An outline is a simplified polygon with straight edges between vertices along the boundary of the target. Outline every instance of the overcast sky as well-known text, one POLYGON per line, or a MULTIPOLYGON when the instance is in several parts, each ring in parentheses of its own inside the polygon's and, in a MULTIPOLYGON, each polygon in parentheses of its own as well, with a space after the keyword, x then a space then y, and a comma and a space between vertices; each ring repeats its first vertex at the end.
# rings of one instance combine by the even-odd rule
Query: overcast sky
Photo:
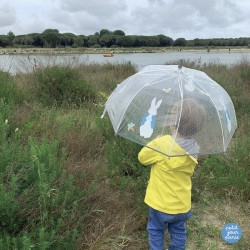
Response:
POLYGON ((70 32, 79 35, 90 35, 103 29, 107 29, 111 31, 118 30, 123 30, 126 35, 157 35, 162 34, 175 39, 182 37, 186 39, 203 38, 229 38, 250 37, 250 0, 143 0, 39 0, 1 0, 0 11, 0 34, 6 34, 11 30, 15 35, 35 33, 40 33, 49 28, 58 29, 60 33, 70 32))

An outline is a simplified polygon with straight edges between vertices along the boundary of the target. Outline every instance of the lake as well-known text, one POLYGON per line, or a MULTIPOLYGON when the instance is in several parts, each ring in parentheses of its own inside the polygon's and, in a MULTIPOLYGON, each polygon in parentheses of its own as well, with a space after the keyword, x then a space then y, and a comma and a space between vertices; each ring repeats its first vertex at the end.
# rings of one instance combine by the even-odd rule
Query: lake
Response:
POLYGON ((176 63, 181 59, 191 61, 197 64, 206 64, 211 63, 222 64, 230 66, 239 63, 242 59, 250 61, 250 50, 245 51, 245 50, 234 52, 230 52, 226 50, 209 52, 205 51, 179 51, 156 53, 138 53, 116 54, 112 57, 105 57, 101 54, 82 54, 78 55, 68 54, 60 55, 62 54, 54 55, 38 55, 34 54, 28 55, 0 55, 0 69, 4 71, 12 73, 21 72, 27 72, 32 70, 35 66, 44 65, 57 64, 76 65, 80 63, 87 63, 85 64, 96 63, 102 64, 108 62, 113 64, 129 62, 137 66, 138 69, 151 64, 157 64, 176 63))

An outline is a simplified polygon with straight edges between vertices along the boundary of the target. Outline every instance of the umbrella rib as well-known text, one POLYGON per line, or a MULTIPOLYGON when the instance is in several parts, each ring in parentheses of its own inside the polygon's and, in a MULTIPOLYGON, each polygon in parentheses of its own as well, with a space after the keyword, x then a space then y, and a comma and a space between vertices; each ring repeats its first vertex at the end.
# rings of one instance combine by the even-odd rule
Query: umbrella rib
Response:
MULTIPOLYGON (((174 135, 174 140, 175 141, 177 136, 177 132, 179 129, 180 120, 182 111, 183 101, 183 94, 182 83, 180 75, 180 70, 178 70, 178 80, 179 86, 181 97, 180 113, 177 124, 177 128, 174 135)), ((173 141, 173 143, 170 150, 170 154, 172 154, 173 149, 174 145, 174 143, 173 141)))
MULTIPOLYGON (((226 152, 225 147, 224 132, 223 129, 220 114, 219 116, 219 112, 213 100, 210 96, 209 94, 209 97, 213 104, 216 110, 219 120, 221 129, 223 142, 223 147, 225 153, 225 150, 226 152)), ((197 80, 196 83, 204 92, 205 94, 206 92, 199 83, 197 80)))

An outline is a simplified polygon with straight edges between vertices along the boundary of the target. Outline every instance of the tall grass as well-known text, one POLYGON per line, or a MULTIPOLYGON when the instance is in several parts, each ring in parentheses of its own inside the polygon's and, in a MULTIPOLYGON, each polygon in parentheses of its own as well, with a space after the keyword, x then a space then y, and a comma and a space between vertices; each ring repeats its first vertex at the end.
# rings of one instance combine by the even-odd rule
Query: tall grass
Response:
POLYGON ((63 170, 63 165, 65 158, 65 154, 64 150, 59 149, 57 141, 51 142, 43 138, 41 143, 37 143, 33 138, 29 138, 28 145, 19 145, 15 136, 9 137, 8 130, 6 134, 5 124, 1 129, 1 133, 6 135, 2 138, 0 156, 1 168, 0 183, 1 181, 0 225, 1 229, 0 238, 0 249, 28 249, 33 246, 39 249, 61 249, 65 247, 71 248, 77 247, 75 242, 78 232, 82 226, 76 218, 78 216, 79 206, 77 201, 84 198, 84 193, 74 183, 73 178, 65 174, 63 170))
MULTIPOLYGON (((106 96, 103 92, 100 96, 101 88, 97 89, 98 85, 103 88, 102 83, 93 84, 88 76, 84 76, 84 66, 77 68, 53 65, 49 67, 38 68, 31 73, 12 76, 7 73, 0 72, 0 103, 1 107, 0 114, 0 183, 1 187, 0 196, 0 249, 77 249, 84 230, 84 220, 93 209, 93 204, 88 204, 87 200, 92 198, 97 189, 101 168, 97 169, 95 161, 102 150, 104 138, 99 125, 100 116, 102 107, 97 103, 97 97, 103 101, 106 96)), ((117 84, 117 79, 112 79, 116 71, 113 66, 107 65, 102 70, 104 76, 102 80, 117 84), (111 71, 110 77, 106 72, 111 71)), ((97 66, 88 66, 86 73, 95 72, 97 66)), ((123 67, 127 70, 126 66, 121 65, 116 69, 121 72, 123 67)))
MULTIPOLYGON (((142 249, 148 247, 144 230, 146 222, 146 206, 142 203, 150 169, 143 167, 138 163, 137 156, 141 146, 115 136, 109 118, 100 119, 105 101, 117 84, 135 72, 135 67, 129 64, 82 65, 74 66, 52 66, 37 68, 29 73, 12 76, 0 71, 0 222, 0 249, 111 249, 142 249)), ((234 201, 248 201, 250 192, 249 153, 250 148, 249 121, 249 79, 250 63, 244 62, 231 68, 221 65, 191 65, 204 71, 223 86, 232 98, 236 109, 239 127, 227 153, 223 155, 217 155, 202 158, 193 178, 194 200, 199 202, 204 192, 211 192, 216 197, 227 197, 234 201)))
POLYGON ((220 84, 228 93, 232 99, 236 112, 238 124, 238 128, 226 154, 222 155, 216 155, 208 157, 202 161, 201 166, 196 173, 195 182, 201 184, 203 190, 208 189, 215 193, 219 194, 222 197, 228 197, 241 200, 248 201, 250 197, 250 176, 249 160, 250 140, 249 128, 250 116, 250 109, 249 111, 250 103, 250 85, 249 87, 250 78, 249 74, 250 70, 250 63, 243 59, 241 63, 233 67, 229 67, 222 65, 206 65, 203 70, 212 78, 220 84))

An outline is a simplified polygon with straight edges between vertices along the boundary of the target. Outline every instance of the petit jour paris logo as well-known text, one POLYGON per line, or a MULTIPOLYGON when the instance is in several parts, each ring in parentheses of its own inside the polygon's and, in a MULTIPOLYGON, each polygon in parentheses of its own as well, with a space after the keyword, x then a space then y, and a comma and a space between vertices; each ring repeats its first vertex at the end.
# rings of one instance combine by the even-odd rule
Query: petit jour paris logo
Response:
POLYGON ((229 223, 225 225, 222 230, 222 236, 223 240, 229 243, 235 243, 239 241, 242 235, 242 230, 240 226, 238 224, 234 223, 229 223))

